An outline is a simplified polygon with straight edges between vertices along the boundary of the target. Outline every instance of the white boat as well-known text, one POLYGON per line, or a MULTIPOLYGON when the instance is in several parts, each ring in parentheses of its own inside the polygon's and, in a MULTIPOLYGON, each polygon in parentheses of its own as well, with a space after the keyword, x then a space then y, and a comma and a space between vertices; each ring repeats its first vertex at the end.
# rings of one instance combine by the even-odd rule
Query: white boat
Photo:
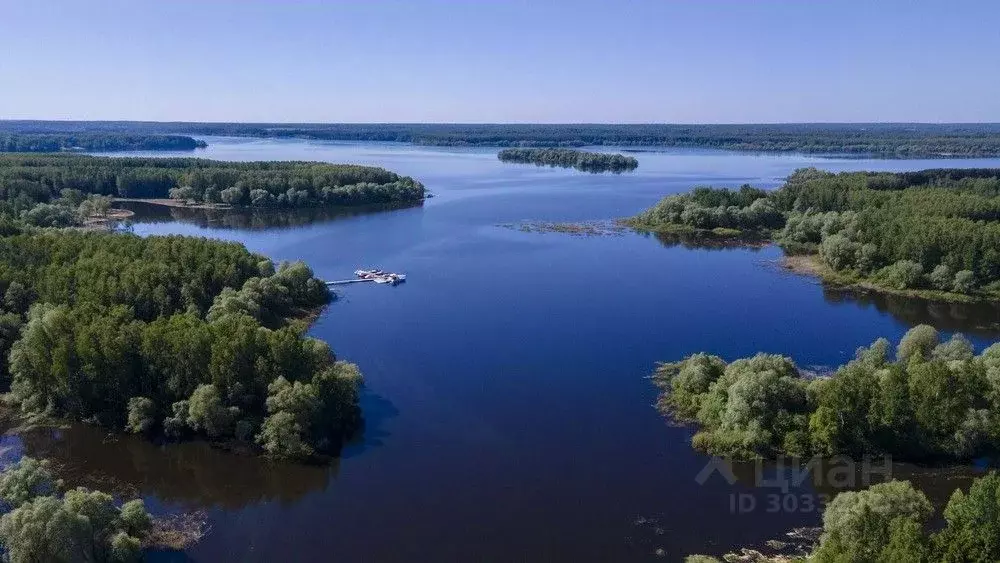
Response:
POLYGON ((406 277, 404 274, 400 274, 388 272, 378 269, 359 269, 354 272, 357 277, 363 280, 370 280, 382 284, 390 284, 394 285, 401 282, 405 281, 406 277))
POLYGON ((362 278, 366 278, 383 274, 382 270, 374 269, 367 270, 365 269, 359 269, 354 272, 356 276, 362 278))

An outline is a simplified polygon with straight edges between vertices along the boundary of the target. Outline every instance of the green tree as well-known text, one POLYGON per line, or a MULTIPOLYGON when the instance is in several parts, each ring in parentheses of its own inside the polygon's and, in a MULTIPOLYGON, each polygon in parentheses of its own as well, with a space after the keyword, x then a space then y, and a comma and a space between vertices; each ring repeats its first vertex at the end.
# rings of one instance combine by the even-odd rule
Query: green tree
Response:
POLYGON ((933 540, 938 561, 951 562, 980 561, 994 561, 1000 558, 1000 477, 994 472, 986 476, 975 480, 967 495, 959 489, 954 492, 945 509, 944 514, 947 525, 933 540))
POLYGON ((967 270, 963 270, 956 273, 953 281, 952 290, 958 293, 970 293, 974 291, 976 287, 974 272, 967 270))
POLYGON ((897 360, 905 364, 914 358, 926 360, 930 358, 933 351, 939 343, 939 337, 937 331, 932 327, 928 325, 918 325, 907 332, 903 337, 898 345, 896 354, 897 360))
POLYGON ((15 508, 37 497, 54 495, 62 485, 61 481, 56 478, 51 470, 51 463, 47 460, 40 460, 29 457, 22 457, 18 462, 7 467, 0 474, 0 499, 8 508, 15 508))
POLYGON ((816 562, 854 562, 887 561, 887 554, 913 553, 919 551, 912 541, 912 529, 914 525, 919 529, 931 514, 932 507, 924 495, 905 481, 894 481, 875 485, 863 491, 840 493, 830 502, 823 515, 823 532, 819 546, 813 557, 816 562))
POLYGON ((261 430, 256 439, 266 452, 274 456, 295 459, 306 459, 314 455, 314 449, 305 442, 302 437, 305 431, 297 421, 295 415, 288 411, 279 411, 267 416, 261 430))
POLYGON ((133 397, 129 400, 128 407, 128 415, 126 428, 133 433, 148 433, 156 423, 156 410, 155 405, 152 400, 146 397, 133 397))
POLYGON ((950 291, 954 285, 954 277, 950 268, 945 264, 938 264, 929 275, 929 280, 934 288, 943 291, 950 291))
POLYGON ((188 425, 196 431, 203 431, 210 437, 214 438, 223 437, 231 434, 239 412, 238 407, 227 407, 223 405, 220 393, 214 385, 206 384, 198 387, 191 396, 188 402, 188 425))

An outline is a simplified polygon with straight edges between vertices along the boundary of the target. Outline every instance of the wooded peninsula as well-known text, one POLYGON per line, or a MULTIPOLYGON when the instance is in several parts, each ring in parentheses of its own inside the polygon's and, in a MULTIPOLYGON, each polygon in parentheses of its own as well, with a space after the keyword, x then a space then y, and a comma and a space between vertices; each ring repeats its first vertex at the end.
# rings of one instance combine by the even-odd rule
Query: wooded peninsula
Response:
POLYGON ((128 234, 18 227, 8 221, 0 239, 0 381, 9 386, 8 400, 25 416, 64 418, 168 439, 202 436, 218 440, 237 440, 280 457, 307 458, 319 453, 335 453, 361 421, 357 398, 360 375, 355 366, 337 361, 326 343, 306 337, 304 318, 330 301, 330 293, 304 263, 277 264, 234 243, 178 236, 144 238, 128 234))
POLYGON ((0 152, 26 152, 49 153, 71 151, 109 152, 120 151, 188 151, 207 147, 207 142, 186 136, 176 135, 100 133, 59 134, 55 133, 8 133, 0 135, 0 152))
POLYGON ((706 233, 724 237, 769 237, 791 253, 805 254, 807 270, 832 282, 945 299, 1000 298, 1000 169, 941 169, 901 173, 866 172, 828 173, 811 168, 795 171, 781 188, 770 192, 746 186, 738 190, 697 188, 691 192, 668 196, 648 210, 625 222, 641 231, 706 233))
POLYGON ((542 166, 546 165, 555 167, 572 168, 588 172, 620 172, 633 170, 638 166, 638 162, 635 158, 617 154, 598 153, 567 149, 545 148, 510 148, 499 151, 498 159, 504 162, 528 163, 542 166))
POLYGON ((0 214, 18 218, 36 226, 69 226, 79 224, 81 217, 98 208, 107 209, 107 203, 101 198, 170 198, 186 202, 264 208, 286 208, 349 206, 419 202, 425 197, 424 186, 415 180, 380 168, 312 162, 228 162, 189 158, 126 158, 48 154, 44 155, 0 155, 0 214))
POLYGON ((400 142, 436 146, 568 147, 599 145, 637 147, 689 147, 761 152, 793 152, 817 154, 873 155, 885 158, 952 157, 983 157, 1000 155, 1000 124, 918 124, 908 123, 808 124, 713 124, 699 125, 677 124, 324 124, 312 123, 290 124, 103 121, 0 121, 0 133, 89 133, 203 135, 275 138, 299 138, 323 140, 400 142))
POLYGON ((995 450, 1000 444, 1000 344, 994 344, 976 356, 970 342, 959 334, 942 343, 936 330, 927 325, 919 325, 908 332, 894 348, 883 338, 856 352, 855 359, 828 376, 816 376, 799 369, 789 357, 762 354, 728 363, 716 356, 697 353, 678 362, 662 364, 656 370, 653 381, 663 390, 657 405, 664 414, 679 421, 696 423, 700 429, 691 441, 695 448, 712 454, 748 458, 783 456, 890 454, 899 459, 935 459, 966 460, 995 450))

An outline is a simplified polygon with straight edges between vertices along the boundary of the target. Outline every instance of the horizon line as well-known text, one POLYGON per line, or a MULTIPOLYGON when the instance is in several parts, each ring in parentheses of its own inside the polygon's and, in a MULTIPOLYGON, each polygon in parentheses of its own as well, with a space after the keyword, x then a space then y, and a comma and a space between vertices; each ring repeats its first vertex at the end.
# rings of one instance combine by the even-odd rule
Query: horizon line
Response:
POLYGON ((603 126, 612 125, 635 126, 765 126, 788 125, 970 125, 1000 125, 1000 121, 786 121, 754 122, 713 122, 601 121, 560 122, 534 121, 498 121, 494 122, 480 121, 260 121, 254 120, 242 121, 164 120, 134 119, 88 119, 66 118, 0 118, 0 123, 30 122, 67 123, 142 123, 165 124, 229 124, 262 125, 392 125, 400 126, 413 125, 466 125, 470 126, 517 125, 586 126, 603 126))

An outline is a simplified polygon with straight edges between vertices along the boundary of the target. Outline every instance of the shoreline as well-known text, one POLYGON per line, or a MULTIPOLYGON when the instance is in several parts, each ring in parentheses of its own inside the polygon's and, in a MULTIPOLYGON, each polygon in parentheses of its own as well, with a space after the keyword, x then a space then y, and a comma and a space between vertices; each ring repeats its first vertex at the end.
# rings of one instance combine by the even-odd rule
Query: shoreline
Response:
POLYGON ((122 221, 130 219, 135 215, 135 211, 119 208, 110 208, 104 216, 93 215, 83 220, 80 228, 88 230, 106 229, 122 221))
POLYGON ((220 203, 189 203, 185 201, 168 198, 116 198, 113 199, 113 203, 118 203, 122 202, 129 203, 141 203, 175 208, 196 209, 236 209, 232 205, 220 203))
POLYGON ((993 296, 984 294, 968 295, 929 289, 913 289, 899 290, 882 286, 860 277, 836 272, 821 262, 818 254, 789 254, 783 250, 786 254, 778 260, 778 264, 781 269, 793 274, 817 278, 823 283, 829 284, 840 288, 867 291, 944 303, 963 303, 967 304, 984 303, 1000 303, 1000 296, 993 296))

